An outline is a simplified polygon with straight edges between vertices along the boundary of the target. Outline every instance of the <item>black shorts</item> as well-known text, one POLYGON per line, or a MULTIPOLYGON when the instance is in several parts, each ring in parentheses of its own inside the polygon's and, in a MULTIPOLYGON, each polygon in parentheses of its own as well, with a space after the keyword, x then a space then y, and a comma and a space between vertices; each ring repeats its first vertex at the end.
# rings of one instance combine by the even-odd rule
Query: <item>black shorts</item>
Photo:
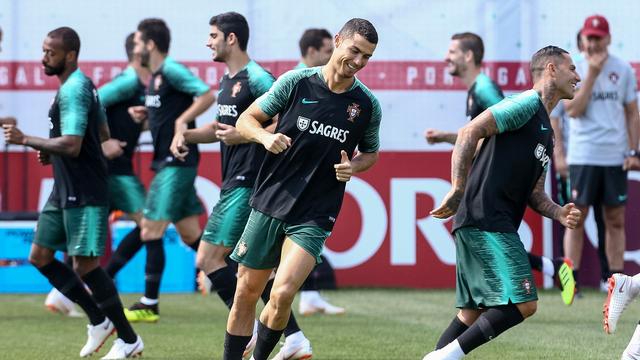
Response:
POLYGON ((570 165, 569 169, 572 201, 577 205, 582 206, 588 206, 598 202, 606 206, 620 206, 625 204, 627 199, 627 171, 623 170, 621 166, 602 166, 580 165, 570 165))

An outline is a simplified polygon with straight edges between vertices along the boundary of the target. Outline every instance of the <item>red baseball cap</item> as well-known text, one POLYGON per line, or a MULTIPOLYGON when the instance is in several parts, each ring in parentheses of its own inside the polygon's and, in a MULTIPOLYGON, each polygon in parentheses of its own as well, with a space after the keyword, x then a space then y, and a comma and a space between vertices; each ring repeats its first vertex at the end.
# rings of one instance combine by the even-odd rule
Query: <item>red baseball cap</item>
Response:
POLYGON ((588 36, 604 37, 605 36, 610 35, 609 28, 609 24, 605 17, 601 15, 594 15, 587 17, 581 30, 581 34, 588 36))

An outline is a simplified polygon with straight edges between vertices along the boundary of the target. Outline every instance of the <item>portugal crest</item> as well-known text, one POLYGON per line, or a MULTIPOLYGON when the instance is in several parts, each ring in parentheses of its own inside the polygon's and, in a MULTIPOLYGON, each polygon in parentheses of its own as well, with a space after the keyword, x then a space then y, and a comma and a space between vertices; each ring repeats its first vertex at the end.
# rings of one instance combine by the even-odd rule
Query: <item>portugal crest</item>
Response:
POLYGON ((242 87, 242 83, 239 81, 238 81, 233 85, 232 90, 231 97, 235 98, 237 94, 241 91, 242 87))
POLYGON ((531 293, 531 282, 527 279, 525 279, 522 283, 522 285, 527 295, 530 295, 531 293))
POLYGON ((354 122, 355 118, 360 115, 361 110, 358 104, 354 102, 347 108, 347 112, 348 116, 347 120, 351 122, 354 122))
POLYGON ((159 75, 155 77, 154 82, 154 87, 155 91, 158 91, 162 84, 163 80, 161 75, 159 75))
POLYGON ((248 247, 245 241, 242 241, 238 243, 237 248, 237 255, 241 257, 245 255, 248 249, 248 247))

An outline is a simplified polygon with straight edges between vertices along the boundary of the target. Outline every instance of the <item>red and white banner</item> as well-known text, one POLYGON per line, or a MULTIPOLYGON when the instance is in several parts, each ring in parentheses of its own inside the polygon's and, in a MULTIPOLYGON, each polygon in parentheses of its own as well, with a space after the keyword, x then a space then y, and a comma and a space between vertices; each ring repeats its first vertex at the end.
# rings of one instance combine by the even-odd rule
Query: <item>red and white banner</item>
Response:
MULTIPOLYGON (((344 203, 333 232, 327 242, 325 254, 336 270, 339 285, 435 288, 450 287, 455 283, 455 248, 453 239, 450 234, 451 221, 444 222, 430 216, 429 211, 439 204, 450 188, 450 157, 448 153, 386 152, 381 154, 379 162, 369 171, 354 177, 348 184, 344 203)), ((9 154, 9 177, 3 177, 0 189, 11 189, 3 196, 10 209, 37 209, 48 196, 51 185, 51 169, 38 164, 34 152, 24 154, 16 153, 9 154), (26 205, 22 200, 22 191, 26 191, 26 205)), ((201 159, 196 187, 208 213, 219 196, 220 172, 220 153, 204 153, 201 159)), ((528 213, 519 233, 526 248, 538 254, 542 253, 543 225, 541 218, 534 213, 528 213)), ((134 163, 145 164, 138 169, 144 183, 148 184, 153 174, 148 169, 151 154, 143 153, 134 163)), ((5 167, 4 161, 0 158, 0 170, 5 167)), ((206 219, 205 213, 201 219, 203 224, 206 219)))

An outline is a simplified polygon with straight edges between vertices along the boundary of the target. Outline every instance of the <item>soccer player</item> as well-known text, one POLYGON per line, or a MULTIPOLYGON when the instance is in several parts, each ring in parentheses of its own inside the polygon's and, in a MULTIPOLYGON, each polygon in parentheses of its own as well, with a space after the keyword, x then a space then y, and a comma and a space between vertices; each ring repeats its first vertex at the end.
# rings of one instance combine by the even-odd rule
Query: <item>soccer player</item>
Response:
POLYGON ((183 242, 197 251, 201 232, 197 217, 204 210, 197 196, 194 184, 196 178, 199 153, 197 145, 188 145, 189 151, 184 159, 179 160, 174 157, 169 149, 175 131, 183 131, 188 128, 195 128, 195 118, 209 108, 215 99, 208 85, 194 75, 184 66, 168 56, 170 41, 170 30, 162 19, 150 18, 140 22, 134 37, 134 55, 140 57, 141 64, 151 70, 152 74, 145 96, 145 106, 135 106, 130 108, 133 118, 139 121, 148 117, 154 148, 152 168, 156 173, 150 185, 145 203, 141 225, 141 237, 147 251, 145 271, 145 286, 144 297, 124 312, 131 321, 155 322, 159 320, 158 299, 160 285, 165 263, 165 257, 162 241, 165 230, 170 223, 174 223, 183 242))
POLYGON ((106 240, 108 210, 106 161, 102 153, 101 142, 109 138, 109 133, 104 110, 98 99, 97 92, 91 80, 78 69, 77 61, 80 48, 80 40, 76 32, 67 26, 50 31, 43 43, 43 65, 46 76, 57 76, 61 84, 49 112, 50 135, 48 139, 25 135, 14 125, 3 125, 5 138, 8 143, 25 145, 38 150, 38 159, 44 164, 52 163, 54 176, 54 187, 47 203, 39 216, 36 233, 29 256, 30 262, 62 293, 81 307, 87 314, 90 322, 87 342, 80 352, 80 356, 88 356, 96 352, 113 332, 117 330, 118 338, 104 359, 119 359, 136 356, 142 352, 144 345, 125 317, 117 290, 111 278, 99 265, 99 257, 103 254, 106 240), (65 251, 73 258, 73 270, 53 257, 56 250, 65 251), (82 283, 86 284, 91 291, 91 296, 82 283))
MULTIPOLYGON (((112 255, 105 269, 110 277, 114 278, 116 274, 135 254, 142 247, 139 225, 145 197, 144 188, 133 172, 132 156, 137 146, 138 140, 143 124, 134 121, 128 113, 128 107, 144 104, 144 86, 140 79, 147 79, 150 75, 147 69, 140 66, 140 60, 133 57, 133 32, 126 38, 125 48, 129 62, 127 69, 112 81, 98 89, 98 93, 101 103, 105 107, 111 136, 112 138, 102 143, 103 152, 108 159, 108 182, 110 211, 121 210, 125 212, 129 218, 135 221, 138 226, 125 236, 116 250, 112 255)), ((81 314, 76 311, 73 303, 56 289, 52 288, 45 301, 45 305, 49 310, 75 317, 81 314)))
MULTIPOLYGON (((603 321, 604 325, 604 329, 607 334, 613 334, 616 330, 617 323, 622 313, 626 308, 640 293, 640 274, 636 274, 634 277, 616 273, 609 278, 608 283, 608 295, 604 304, 603 311, 604 317, 603 321)), ((622 360, 635 360, 640 358, 640 322, 639 322, 630 341, 622 354, 622 360)))
POLYGON ((237 123, 238 130, 244 137, 265 147, 268 152, 261 167, 250 203, 252 208, 247 225, 231 256, 233 260, 239 262, 238 285, 228 322, 225 340, 224 359, 239 359, 250 337, 254 321, 255 306, 273 269, 278 267, 270 299, 263 309, 258 326, 258 339, 253 355, 255 360, 265 360, 277 343, 288 320, 294 296, 319 259, 325 240, 329 235, 341 206, 346 183, 354 173, 365 171, 378 160, 380 111, 378 100, 354 75, 365 66, 375 50, 378 39, 376 30, 369 21, 356 18, 348 21, 334 38, 335 50, 326 66, 287 72, 276 81, 269 91, 253 103, 240 117, 237 123), (264 130, 262 125, 276 114, 280 115, 275 134, 264 130), (358 146, 358 154, 353 155, 358 146))
MULTIPOLYGON (((235 127, 238 116, 254 101, 263 94, 267 92, 275 80, 273 76, 250 58, 247 52, 247 46, 249 38, 249 26, 243 15, 231 11, 214 16, 209 20, 210 32, 207 46, 213 51, 213 60, 227 64, 228 72, 221 78, 217 100, 218 112, 216 122, 194 129, 176 132, 171 149, 176 158, 183 159, 188 151, 186 144, 220 142, 222 161, 222 190, 220 199, 212 211, 202 236, 196 259, 197 265, 210 281, 211 286, 227 306, 231 308, 236 288, 236 266, 227 265, 226 259, 235 246, 241 235, 251 211, 249 200, 259 169, 265 155, 265 150, 257 144, 249 142, 238 133, 235 127)), ((300 329, 292 314, 285 330, 285 343, 287 350, 287 359, 297 359, 312 356, 311 345, 300 329)), ((270 280, 261 295, 265 304, 269 299, 273 280, 270 280)), ((247 346, 244 356, 248 356, 255 346, 256 334, 247 346)))
POLYGON ((544 190, 545 176, 553 150, 553 133, 548 115, 560 99, 572 98, 580 78, 568 52, 555 46, 547 46, 535 52, 530 63, 533 82, 533 89, 503 100, 482 113, 459 131, 452 157, 452 188, 438 208, 430 212, 435 217, 445 219, 455 215, 453 230, 456 240, 456 305, 460 310, 437 343, 447 345, 426 355, 424 359, 458 359, 535 313, 537 305, 537 293, 527 255, 517 233, 527 205, 546 217, 557 220, 566 227, 573 228, 580 219, 581 213, 572 202, 561 207, 551 200, 544 190), (479 139, 485 140, 474 159, 479 139))
POLYGON ((144 127, 144 122, 135 121, 128 112, 128 107, 144 105, 145 87, 143 80, 148 81, 151 74, 148 69, 142 66, 140 62, 140 57, 133 54, 134 42, 134 32, 127 36, 125 43, 125 48, 128 60, 128 67, 110 82, 98 89, 99 98, 105 108, 112 138, 103 144, 103 150, 108 151, 114 151, 118 156, 108 162, 110 210, 120 210, 126 213, 129 219, 135 221, 136 227, 124 237, 112 255, 105 269, 112 279, 122 267, 140 250, 143 245, 140 236, 140 223, 145 200, 145 191, 141 182, 134 173, 132 160, 133 154, 137 146, 140 134, 144 127), (110 144, 111 149, 106 148, 105 144, 110 144))
MULTIPOLYGON (((304 69, 306 68, 325 65, 329 60, 333 51, 333 39, 330 33, 325 29, 312 28, 305 30, 299 41, 299 45, 301 54, 301 61, 294 69, 304 69)), ((320 276, 317 265, 312 272, 307 278, 303 284, 300 292, 299 313, 305 316, 317 313, 333 315, 345 314, 345 309, 331 304, 326 299, 321 296, 316 278, 320 276)), ((327 270, 333 272, 333 269, 325 257, 321 254, 321 258, 324 263, 319 266, 324 266, 327 270)))
POLYGON ((306 68, 325 65, 329 60, 333 52, 333 38, 329 32, 325 29, 317 28, 312 28, 305 30, 299 41, 299 46, 301 54, 301 59, 294 69, 304 69, 306 68))
MULTIPOLYGON (((502 100, 504 96, 498 85, 486 75, 482 71, 481 67, 484 54, 484 47, 482 38, 474 33, 466 32, 454 34, 451 39, 450 45, 445 59, 449 74, 460 78, 468 90, 466 115, 469 120, 474 119, 486 109, 502 100)), ((569 259, 558 258, 553 259, 528 253, 529 260, 533 269, 540 271, 549 276, 555 277, 561 287, 561 296, 565 305, 572 305, 575 293, 575 282, 573 278, 572 265, 569 259)), ((424 134, 428 143, 433 144, 443 142, 455 144, 457 137, 457 133, 443 131, 435 129, 427 129, 424 134)))

